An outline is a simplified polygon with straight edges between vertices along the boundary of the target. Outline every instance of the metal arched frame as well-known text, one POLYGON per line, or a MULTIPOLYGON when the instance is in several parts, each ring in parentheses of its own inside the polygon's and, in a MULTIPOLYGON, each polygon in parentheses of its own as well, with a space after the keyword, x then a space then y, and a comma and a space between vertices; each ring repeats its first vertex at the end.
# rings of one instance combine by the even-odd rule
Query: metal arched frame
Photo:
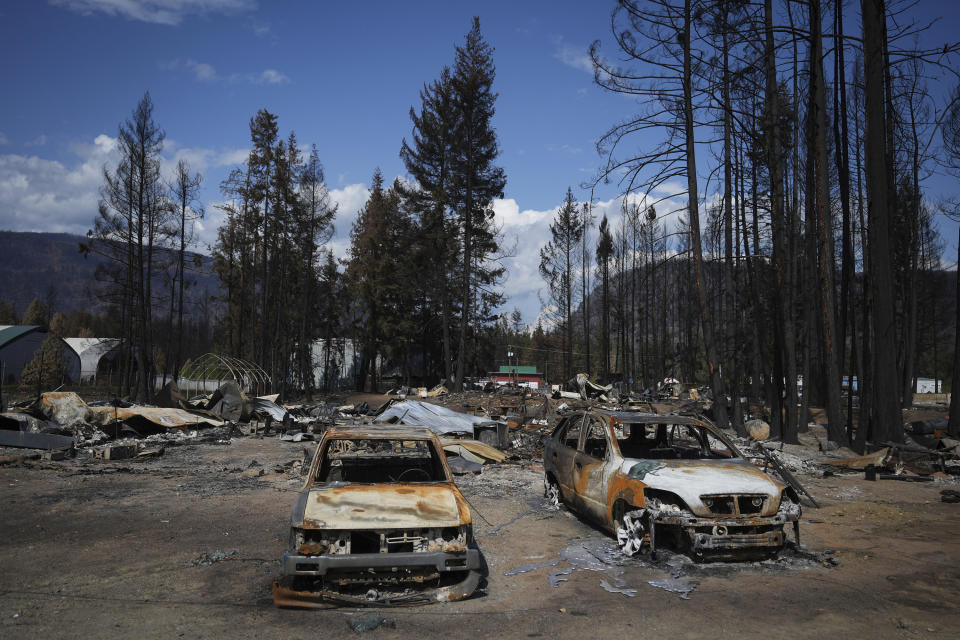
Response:
POLYGON ((211 353, 206 353, 195 360, 184 365, 180 372, 180 388, 189 396, 211 391, 207 383, 215 383, 215 388, 229 381, 235 382, 244 393, 253 396, 265 395, 270 393, 272 383, 269 375, 257 364, 235 357, 211 353))

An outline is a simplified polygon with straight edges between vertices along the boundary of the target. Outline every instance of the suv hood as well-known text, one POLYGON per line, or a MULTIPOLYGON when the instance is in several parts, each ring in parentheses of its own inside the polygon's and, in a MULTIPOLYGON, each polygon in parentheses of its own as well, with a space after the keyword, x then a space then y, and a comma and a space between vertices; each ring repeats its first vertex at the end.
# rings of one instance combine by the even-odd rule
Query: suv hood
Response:
POLYGON ((686 460, 682 461, 626 460, 624 466, 628 475, 640 479, 647 487, 671 492, 679 496, 695 514, 707 516, 712 513, 701 501, 701 495, 720 495, 743 494, 763 495, 769 498, 764 514, 775 513, 779 504, 781 492, 786 487, 741 458, 721 460, 686 460))
POLYGON ((458 526, 469 520, 461 516, 459 491, 451 484, 383 484, 373 485, 351 484, 312 488, 306 495, 302 520, 304 528, 325 529, 368 529, 446 527, 458 526))

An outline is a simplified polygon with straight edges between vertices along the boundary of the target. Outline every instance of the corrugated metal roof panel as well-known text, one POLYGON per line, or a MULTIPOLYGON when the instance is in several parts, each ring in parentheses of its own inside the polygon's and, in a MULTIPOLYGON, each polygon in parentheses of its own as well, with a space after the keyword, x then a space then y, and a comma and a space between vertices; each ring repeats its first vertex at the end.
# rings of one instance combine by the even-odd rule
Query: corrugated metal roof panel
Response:
POLYGON ((1 347, 27 333, 42 328, 38 325, 7 325, 0 329, 0 347, 1 347))
POLYGON ((395 422, 405 425, 412 425, 423 426, 438 434, 457 433, 464 433, 473 434, 475 425, 482 424, 497 424, 489 419, 458 412, 438 405, 412 400, 407 400, 392 405, 377 417, 379 423, 395 422))

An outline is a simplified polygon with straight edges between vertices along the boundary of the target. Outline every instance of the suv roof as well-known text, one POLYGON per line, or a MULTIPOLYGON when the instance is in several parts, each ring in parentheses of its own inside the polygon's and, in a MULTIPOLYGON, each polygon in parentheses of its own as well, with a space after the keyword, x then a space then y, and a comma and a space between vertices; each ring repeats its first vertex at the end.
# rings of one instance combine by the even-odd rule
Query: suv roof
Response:
POLYGON ((669 423, 674 424, 697 425, 705 424, 700 420, 694 417, 671 414, 654 414, 643 412, 619 411, 596 409, 594 412, 610 416, 616 420, 627 423, 669 423))
POLYGON ((355 439, 391 439, 402 438, 414 440, 419 439, 433 440, 435 433, 426 427, 403 425, 359 425, 357 426, 337 426, 329 428, 326 432, 325 437, 330 438, 355 439))

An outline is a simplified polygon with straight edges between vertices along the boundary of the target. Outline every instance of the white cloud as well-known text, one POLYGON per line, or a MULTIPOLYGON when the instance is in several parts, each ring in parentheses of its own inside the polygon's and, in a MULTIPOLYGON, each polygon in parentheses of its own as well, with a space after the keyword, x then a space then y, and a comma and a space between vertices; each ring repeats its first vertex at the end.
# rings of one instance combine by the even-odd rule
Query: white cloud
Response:
POLYGON ((339 207, 334 220, 335 233, 328 246, 337 258, 346 258, 350 243, 349 234, 352 226, 361 208, 365 205, 370 193, 367 185, 358 183, 345 186, 340 189, 330 189, 330 200, 339 207))
POLYGON ((527 334, 532 335, 538 323, 544 331, 548 332, 554 329, 558 323, 557 312, 559 308, 554 305, 545 305, 539 312, 535 320, 527 325, 527 334))
POLYGON ((163 163, 165 171, 171 171, 179 160, 184 160, 190 165, 191 171, 205 171, 212 168, 226 167, 240 164, 248 158, 249 150, 245 148, 225 149, 216 149, 193 147, 183 147, 175 140, 167 139, 164 146, 163 163))
POLYGON ((184 65, 193 72, 197 81, 211 82, 217 79, 216 69, 210 64, 198 62, 188 58, 184 65))
POLYGON ((7 145, 9 142, 8 138, 4 132, 0 131, 0 145, 7 145))
POLYGON ((36 146, 41 146, 45 145, 47 141, 47 136, 44 134, 42 134, 37 137, 29 142, 25 143, 24 147, 25 146, 29 147, 36 146))
POLYGON ((83 15, 90 15, 98 12, 133 20, 166 25, 178 25, 188 15, 200 15, 208 13, 233 13, 252 10, 258 5, 254 0, 50 0, 51 4, 65 7, 83 15))
POLYGON ((592 61, 586 48, 576 47, 566 44, 561 43, 553 56, 564 64, 573 68, 593 74, 594 70, 592 61))
POLYGON ((242 148, 220 152, 216 159, 216 164, 213 166, 226 166, 237 165, 246 161, 249 156, 249 149, 242 148))
POLYGON ((267 23, 254 20, 250 24, 251 30, 256 37, 264 38, 273 35, 271 25, 267 23))
POLYGON ((357 183, 349 185, 341 189, 334 189, 330 190, 330 196, 332 201, 338 204, 337 221, 348 221, 352 224, 357 215, 368 199, 370 192, 366 184, 357 183))
POLYGON ((249 81, 255 84, 285 84, 290 82, 290 78, 281 72, 273 69, 266 69, 259 74, 250 76, 249 81))
POLYGON ((91 226, 97 207, 104 163, 114 158, 115 140, 105 135, 100 135, 90 144, 76 146, 74 150, 80 155, 80 161, 72 166, 38 157, 12 154, 0 155, 0 228, 18 231, 46 231, 83 233, 91 226))
POLYGON ((565 144, 549 144, 545 145, 545 149, 551 153, 555 153, 571 155, 576 155, 582 153, 582 148, 564 143, 565 144))
MULTIPOLYGON (((76 158, 73 162, 64 162, 42 158, 35 155, 0 154, 0 229, 19 231, 39 231, 84 234, 92 225, 97 212, 100 188, 103 183, 103 168, 115 166, 117 159, 117 139, 101 133, 91 141, 71 144, 70 149, 76 158)), ((178 160, 183 159, 190 163, 191 171, 203 173, 210 169, 234 165, 246 159, 247 149, 211 149, 182 147, 174 140, 167 140, 161 160, 163 176, 170 178, 178 160)), ((219 221, 210 204, 205 207, 211 217, 203 224, 208 233, 200 235, 203 241, 215 239, 219 221)))
POLYGON ((204 207, 204 219, 196 220, 194 229, 196 238, 196 247, 200 252, 209 254, 210 249, 216 242, 219 228, 226 220, 226 214, 218 205, 224 204, 222 200, 221 201, 207 202, 204 207))
POLYGON ((503 244, 508 247, 515 246, 514 256, 504 260, 507 276, 503 284, 503 289, 507 299, 502 311, 507 312, 515 307, 520 309, 526 322, 533 324, 540 311, 540 292, 544 284, 539 272, 540 248, 546 245, 550 237, 549 225, 558 208, 544 210, 520 209, 518 203, 512 198, 494 200, 492 204, 496 222, 502 228, 503 244))
MULTIPOLYGON (((559 206, 542 210, 521 208, 514 198, 496 199, 492 202, 496 224, 501 227, 504 247, 515 247, 514 255, 503 260, 508 274, 502 286, 507 299, 501 311, 507 313, 515 307, 519 308, 526 322, 532 325, 541 314, 540 293, 545 284, 539 273, 540 250, 550 239, 549 225, 559 206)), ((339 205, 335 221, 336 231, 328 246, 337 258, 347 258, 350 242, 349 233, 359 211, 365 204, 370 192, 367 184, 355 183, 330 191, 331 200, 339 205)), ((592 253, 597 241, 597 227, 602 217, 606 215, 612 232, 616 233, 621 221, 624 202, 622 197, 594 203, 592 214, 594 218, 587 244, 592 253)), ((656 206, 662 216, 685 203, 677 199, 671 199, 656 206)), ((627 206, 646 208, 647 200, 632 194, 627 200, 627 206)), ((664 218, 667 234, 675 231, 677 215, 669 215, 664 218)), ((669 185, 662 195, 666 195, 674 185, 669 185)))
POLYGON ((247 83, 256 85, 271 84, 286 84, 292 82, 288 75, 275 69, 268 69, 255 73, 234 73, 225 76, 218 73, 214 65, 188 58, 184 60, 178 59, 162 62, 158 65, 161 69, 169 71, 176 71, 180 69, 186 69, 192 73, 196 81, 207 83, 247 83))

